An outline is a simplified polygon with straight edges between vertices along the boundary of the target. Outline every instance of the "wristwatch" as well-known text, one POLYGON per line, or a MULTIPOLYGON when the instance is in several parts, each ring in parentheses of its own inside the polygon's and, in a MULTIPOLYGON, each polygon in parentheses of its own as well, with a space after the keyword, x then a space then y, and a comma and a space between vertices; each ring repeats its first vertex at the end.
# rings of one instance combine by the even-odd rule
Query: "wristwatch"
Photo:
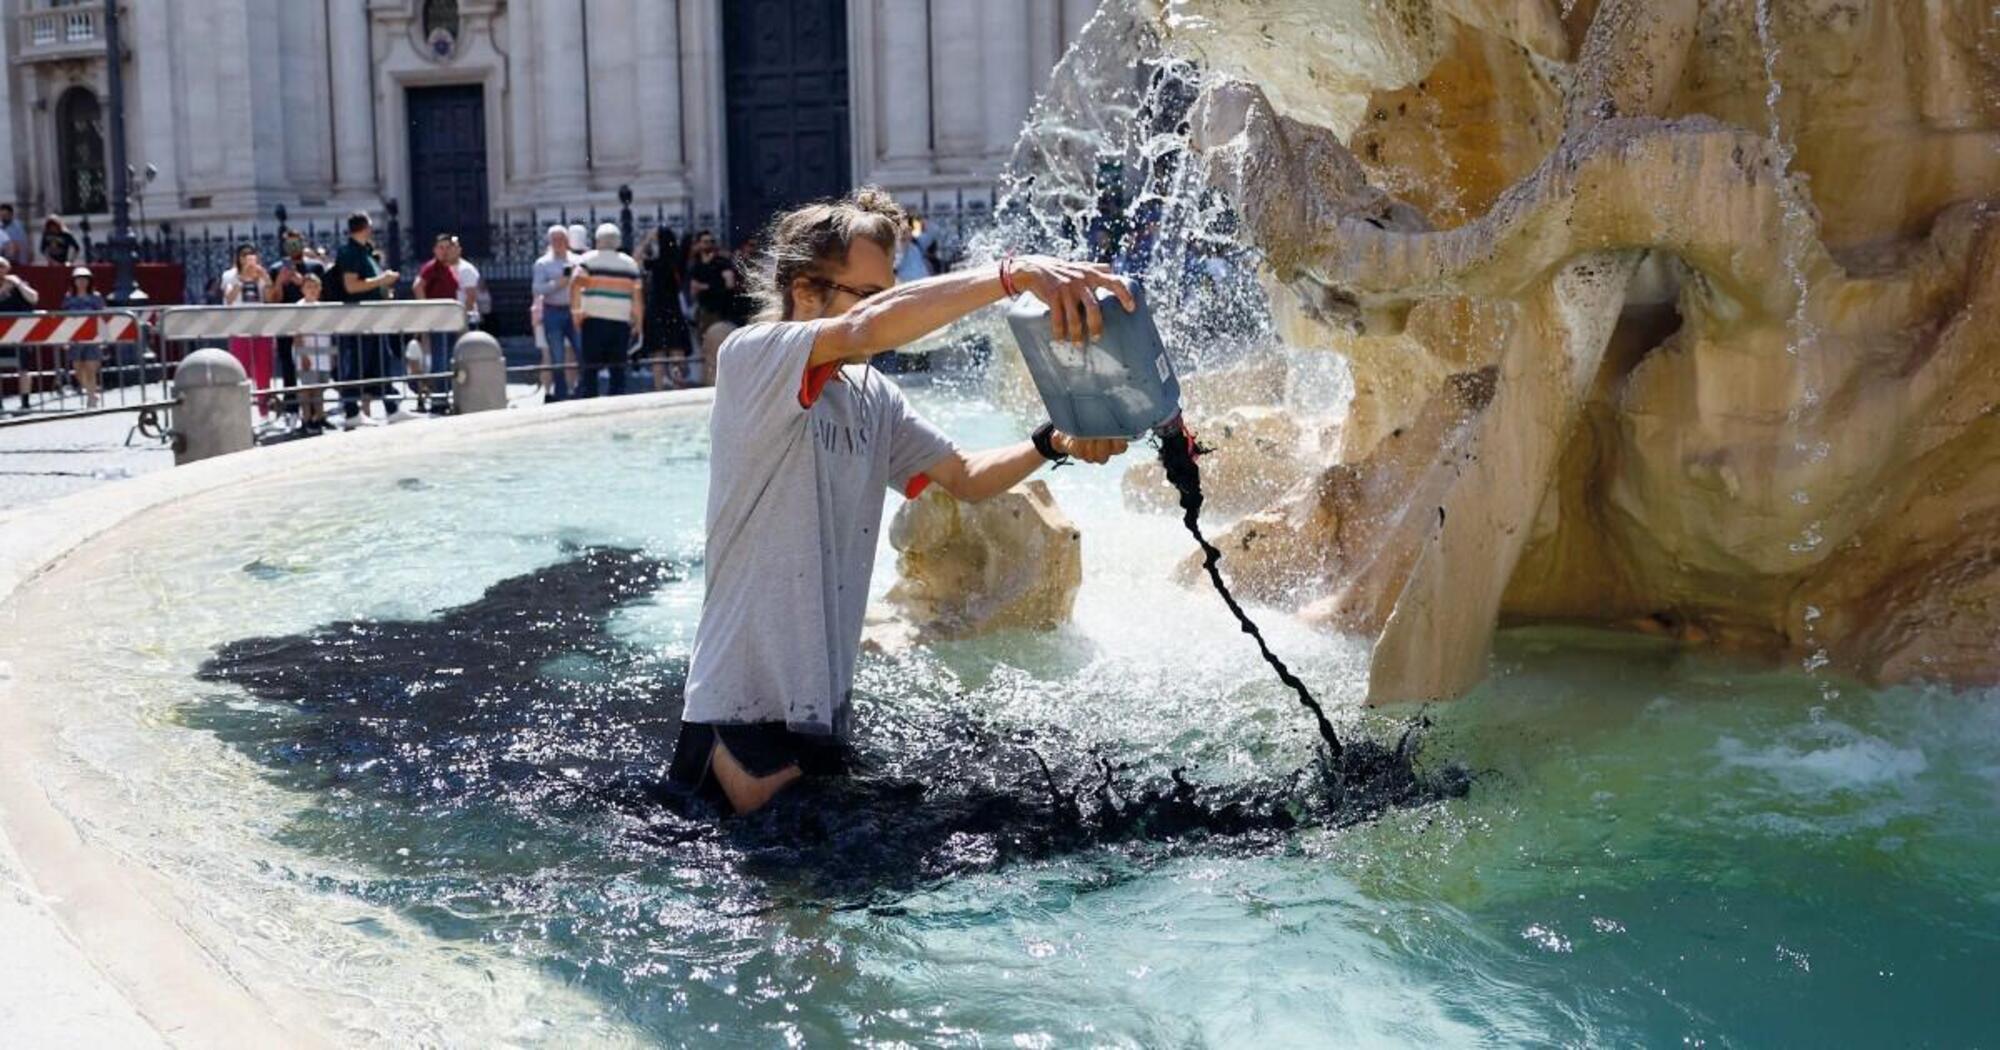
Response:
POLYGON ((1045 422, 1033 432, 1032 441, 1036 449, 1045 459, 1061 465, 1071 462, 1069 456, 1056 450, 1053 439, 1056 432, 1053 422, 1045 422))

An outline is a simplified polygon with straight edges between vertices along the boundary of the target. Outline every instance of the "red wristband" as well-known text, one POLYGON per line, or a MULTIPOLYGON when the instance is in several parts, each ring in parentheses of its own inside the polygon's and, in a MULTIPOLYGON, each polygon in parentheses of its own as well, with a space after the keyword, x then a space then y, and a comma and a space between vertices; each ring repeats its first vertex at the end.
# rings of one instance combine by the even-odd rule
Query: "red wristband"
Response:
POLYGON ((1010 253, 1003 257, 999 264, 999 278, 1004 294, 1011 299, 1019 294, 1011 280, 1009 270, 1014 256, 1010 253))

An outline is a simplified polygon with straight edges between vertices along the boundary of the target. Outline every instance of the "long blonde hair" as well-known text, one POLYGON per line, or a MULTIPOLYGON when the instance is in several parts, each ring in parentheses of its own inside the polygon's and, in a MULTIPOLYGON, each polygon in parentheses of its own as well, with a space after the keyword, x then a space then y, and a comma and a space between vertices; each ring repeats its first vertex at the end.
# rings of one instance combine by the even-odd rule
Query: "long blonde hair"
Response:
POLYGON ((773 217, 760 240, 762 246, 756 261, 747 274, 751 290, 759 305, 759 321, 791 320, 793 312, 791 288, 796 278, 821 276, 824 264, 842 264, 857 237, 873 241, 892 257, 909 222, 907 213, 886 190, 867 184, 840 198, 814 202, 773 217))

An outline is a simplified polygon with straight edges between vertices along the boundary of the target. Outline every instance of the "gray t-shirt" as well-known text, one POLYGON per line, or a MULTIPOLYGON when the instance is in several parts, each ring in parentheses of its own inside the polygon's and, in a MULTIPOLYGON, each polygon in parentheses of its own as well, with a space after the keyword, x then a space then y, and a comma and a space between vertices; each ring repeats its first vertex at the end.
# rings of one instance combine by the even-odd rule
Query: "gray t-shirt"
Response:
POLYGON ((845 734, 849 718, 849 697, 887 490, 914 494, 923 484, 921 472, 953 451, 952 442, 912 410, 893 381, 865 366, 846 366, 821 388, 805 371, 819 322, 756 323, 733 332, 721 345, 711 422, 710 485, 706 515, 706 591, 686 688, 686 720, 703 723, 783 722, 796 732, 845 734))

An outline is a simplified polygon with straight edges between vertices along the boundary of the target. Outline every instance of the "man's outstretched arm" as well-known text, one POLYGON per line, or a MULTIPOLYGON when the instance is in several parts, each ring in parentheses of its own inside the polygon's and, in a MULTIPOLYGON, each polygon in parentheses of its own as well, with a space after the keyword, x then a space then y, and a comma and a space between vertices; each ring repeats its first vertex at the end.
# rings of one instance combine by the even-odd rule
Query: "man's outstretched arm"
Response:
MULTIPOLYGON (((1028 478, 1046 461, 1030 440, 1013 445, 971 453, 954 452, 943 457, 923 472, 954 497, 964 502, 979 502, 1004 492, 1028 478)), ((1053 436, 1053 444, 1057 451, 1089 463, 1102 464, 1126 449, 1127 441, 1115 439, 1074 439, 1058 431, 1053 436)))
MULTIPOLYGON (((999 265, 985 265, 895 285, 835 318, 820 323, 808 364, 813 368, 835 361, 862 361, 915 340, 1003 297, 999 265)), ((1100 288, 1112 291, 1126 311, 1135 307, 1127 282, 1104 266, 1029 255, 1012 261, 1011 282, 1018 288, 1034 295, 1049 305, 1052 333, 1058 341, 1077 341, 1102 334, 1101 310, 1094 292, 1100 288)))

